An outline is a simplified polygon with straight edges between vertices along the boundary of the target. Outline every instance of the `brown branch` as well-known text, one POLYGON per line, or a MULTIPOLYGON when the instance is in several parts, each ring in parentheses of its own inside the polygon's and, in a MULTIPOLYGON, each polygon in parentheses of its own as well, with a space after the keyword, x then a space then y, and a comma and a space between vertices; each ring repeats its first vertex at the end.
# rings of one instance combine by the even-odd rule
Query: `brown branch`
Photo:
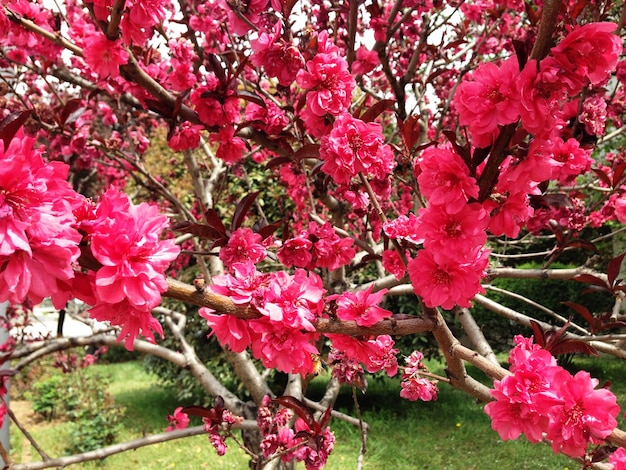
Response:
MULTIPOLYGON (((38 470, 55 467, 62 468, 74 464, 96 460, 101 460, 109 456, 150 445, 166 442, 177 439, 190 437, 206 433, 203 426, 196 426, 189 428, 147 436, 122 443, 113 445, 85 453, 51 459, 47 461, 15 464, 9 466, 7 470, 38 470)), ((245 420, 241 423, 232 425, 232 429, 257 429, 257 423, 252 420, 245 420)))
POLYGON ((546 0, 544 2, 538 34, 529 57, 530 60, 534 59, 538 61, 546 57, 552 45, 552 38, 556 24, 561 5, 561 0, 546 0))
POLYGON ((34 33, 45 38, 54 43, 71 51, 75 54, 79 56, 83 55, 82 49, 61 36, 60 34, 51 32, 39 26, 33 22, 27 19, 5 7, 3 8, 4 12, 10 21, 17 24, 34 33))
POLYGON ((122 15, 125 5, 125 0, 115 0, 114 4, 111 8, 111 14, 109 23, 105 32, 106 37, 110 40, 114 40, 118 39, 120 32, 119 27, 122 15))
POLYGON ((30 443, 36 450, 44 461, 46 463, 51 461, 50 457, 47 454, 39 445, 29 432, 24 428, 19 421, 14 413, 5 401, 4 398, 1 398, 3 402, 7 405, 7 413, 12 421, 18 428, 30 443))

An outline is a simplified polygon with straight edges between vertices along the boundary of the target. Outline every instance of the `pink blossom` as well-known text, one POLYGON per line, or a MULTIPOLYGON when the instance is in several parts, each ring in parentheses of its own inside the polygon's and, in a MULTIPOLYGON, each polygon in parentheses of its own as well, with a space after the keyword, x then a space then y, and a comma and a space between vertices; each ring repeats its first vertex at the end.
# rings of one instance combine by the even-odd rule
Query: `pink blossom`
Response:
POLYGON ((445 205, 448 212, 453 213, 459 212, 466 204, 469 199, 478 197, 478 187, 474 178, 469 175, 469 170, 467 166, 459 155, 449 150, 435 147, 430 147, 423 152, 421 161, 419 165, 421 172, 418 177, 420 191, 428 200, 432 204, 445 205))
POLYGON ((616 417, 619 411, 615 395, 605 388, 595 389, 598 383, 598 379, 592 379, 586 371, 580 371, 572 377, 569 372, 563 370, 554 375, 552 386, 563 401, 561 405, 553 407, 549 412, 550 424, 547 433, 547 439, 552 441, 552 448, 555 453, 562 452, 571 457, 580 457, 585 454, 589 443, 600 443, 605 438, 610 435, 617 425, 616 417))
POLYGON ((396 250, 389 249, 383 251, 382 256, 382 263, 385 270, 393 275, 399 280, 405 276, 406 272, 406 267, 399 254, 396 250))
POLYGON ((318 46, 321 50, 310 60, 306 64, 306 68, 299 71, 296 79, 299 86, 308 91, 306 95, 306 103, 311 112, 317 116, 323 116, 327 113, 336 116, 347 110, 350 104, 355 84, 354 79, 348 70, 346 59, 338 55, 338 49, 332 46, 326 32, 321 32, 318 38, 318 46))
POLYGON ((348 184, 353 177, 360 173, 377 178, 382 178, 388 175, 395 165, 393 154, 390 147, 385 144, 381 125, 374 123, 366 123, 346 113, 336 117, 331 133, 322 138, 320 148, 320 157, 323 161, 322 170, 333 178, 337 184, 348 184))
POLYGON ((424 240, 424 247, 434 253, 447 253, 459 260, 471 260, 483 246, 487 239, 486 231, 489 221, 489 215, 478 202, 464 205, 459 212, 452 214, 447 213, 444 206, 432 205, 424 209, 419 209, 420 223, 417 235, 424 240))
POLYGON ((451 309, 456 305, 463 307, 470 307, 472 298, 478 293, 485 293, 480 283, 488 263, 488 252, 484 251, 478 253, 474 259, 469 262, 460 262, 443 253, 434 254, 425 249, 418 252, 416 258, 410 261, 408 267, 409 275, 416 294, 420 296, 429 308, 440 307, 451 309))
POLYGON ((245 120, 249 122, 255 129, 263 130, 270 135, 278 135, 289 124, 289 120, 284 111, 273 102, 269 100, 265 102, 265 108, 254 103, 249 103, 246 108, 245 115, 245 120))
POLYGON ((13 303, 21 303, 28 298, 35 303, 39 303, 45 297, 58 295, 74 276, 73 264, 80 255, 78 245, 82 237, 73 226, 76 220, 72 210, 80 206, 82 198, 74 192, 67 182, 68 166, 60 162, 44 163, 40 149, 34 148, 34 139, 26 137, 20 129, 6 149, 0 147, 0 246, 0 302, 8 300, 13 303))
POLYGON ((359 362, 347 356, 344 352, 331 348, 328 357, 328 363, 332 368, 332 376, 337 379, 340 383, 353 385, 362 388, 364 381, 364 370, 359 362))
POLYGON ((342 320, 354 320, 358 326, 370 326, 385 318, 390 318, 393 313, 378 306, 388 289, 383 289, 372 294, 373 285, 367 289, 355 292, 345 292, 342 294, 328 297, 327 300, 335 300, 337 306, 336 315, 342 320))
POLYGON ((611 466, 612 470, 626 470, 626 449, 620 447, 610 455, 608 461, 611 466))
POLYGON ((613 33, 617 28, 616 23, 604 22, 599 23, 589 23, 574 29, 555 47, 551 49, 551 54, 565 71, 573 76, 587 77, 593 85, 598 85, 606 79, 610 73, 614 70, 622 50, 622 40, 613 33))
POLYGON ((422 401, 432 401, 437 399, 438 389, 434 382, 423 377, 415 376, 411 376, 401 381, 401 387, 400 396, 411 401, 421 400, 422 401))
POLYGON ((305 62, 298 48, 280 38, 282 31, 282 27, 281 23, 276 23, 272 32, 261 31, 257 39, 250 42, 253 53, 250 59, 255 66, 264 68, 268 76, 277 78, 281 86, 289 86, 296 78, 297 73, 304 68, 305 62))
POLYGON ((313 244, 309 239, 302 236, 297 236, 299 237, 287 239, 277 253, 278 258, 286 267, 296 266, 305 268, 311 265, 313 261, 312 249, 313 244))
POLYGON ((614 212, 615 216, 620 223, 626 223, 626 194, 614 200, 614 212))
POLYGON ((409 215, 402 215, 395 219, 390 219, 383 224, 383 231, 389 238, 396 239, 402 239, 410 241, 417 244, 422 243, 423 239, 419 238, 417 234, 419 231, 420 219, 411 212, 409 215))
POLYGON ((519 117, 519 103, 516 85, 516 80, 519 74, 519 66, 515 57, 511 57, 498 67, 492 61, 480 65, 473 74, 464 77, 455 94, 453 103, 459 113, 459 121, 461 125, 468 126, 471 134, 473 145, 480 148, 487 147, 493 144, 499 132, 498 127, 504 125, 516 122, 519 117))
POLYGON ((127 197, 111 187, 103 195, 99 205, 96 210, 97 218, 93 223, 91 231, 91 249, 95 259, 103 265, 96 273, 96 293, 100 301, 113 304, 127 299, 133 305, 140 309, 149 310, 159 304, 161 298, 160 293, 168 289, 164 273, 169 265, 178 255, 180 250, 172 240, 161 240, 160 235, 169 224, 167 217, 160 214, 157 207, 144 203, 137 205, 131 204, 127 197))
POLYGON ((363 75, 367 74, 376 68, 380 63, 379 57, 376 51, 370 50, 363 46, 362 46, 357 49, 356 54, 356 59, 352 65, 352 73, 357 74, 363 75))
POLYGON ((334 448, 335 438, 334 434, 329 427, 326 427, 318 433, 313 434, 313 430, 310 430, 307 425, 302 419, 298 419, 295 424, 296 430, 302 433, 308 433, 310 436, 308 441, 308 445, 297 448, 294 453, 297 460, 304 462, 306 470, 319 470, 325 466, 328 458, 334 448))
POLYGON ((606 119, 607 121, 607 104, 604 98, 599 95, 592 95, 585 99, 582 106, 582 111, 578 117, 578 121, 585 126, 585 130, 588 134, 600 136, 604 134, 606 119))
POLYGON ((95 32, 85 38, 85 44, 83 48, 83 53, 84 59, 88 66, 92 68, 95 73, 97 73, 100 79, 104 79, 108 77, 114 78, 119 76, 119 67, 127 63, 130 56, 123 47, 122 42, 118 40, 114 41, 107 39, 105 35, 99 32, 95 32))
POLYGON ((558 138, 553 149, 552 158, 554 162, 552 178, 564 183, 572 182, 577 176, 589 171, 593 162, 590 151, 580 147, 579 142, 575 139, 571 138, 564 142, 562 139, 558 138))
POLYGON ((286 373, 291 373, 305 375, 312 373, 316 369, 312 358, 320 353, 314 344, 319 335, 312 333, 303 333, 297 329, 290 329, 279 323, 274 323, 264 319, 250 321, 250 327, 260 338, 251 344, 254 357, 259 358, 266 368, 275 368, 286 373))
POLYGON ((219 254, 219 258, 223 261, 226 267, 228 267, 235 263, 244 263, 250 261, 255 264, 263 260, 266 256, 266 249, 262 242, 262 236, 254 232, 250 228, 245 227, 235 230, 230 236, 227 245, 222 247, 219 254))
POLYGON ((399 351, 393 347, 394 342, 389 335, 382 335, 378 336, 374 339, 364 340, 353 338, 347 335, 335 334, 325 334, 331 340, 333 349, 344 353, 346 357, 356 362, 362 363, 369 372, 372 373, 384 370, 389 376, 393 376, 397 373, 398 365, 396 355, 399 351))
POLYGON ((220 89, 220 84, 217 78, 212 74, 205 75, 206 84, 199 87, 193 90, 190 96, 190 100, 200 119, 203 123, 209 126, 223 126, 238 122, 240 118, 239 101, 232 90, 224 91, 220 89))
POLYGON ((222 314, 215 314, 214 310, 204 307, 199 309, 199 315, 206 320, 209 327, 212 331, 208 336, 215 334, 221 346, 227 347, 231 350, 237 352, 242 352, 250 345, 256 336, 250 331, 248 321, 232 315, 222 314))
POLYGON ((185 121, 175 130, 173 134, 168 140, 168 144, 172 150, 177 151, 191 150, 196 149, 200 143, 201 132, 204 126, 195 125, 185 121))
POLYGON ((210 135, 211 142, 220 144, 215 155, 229 165, 237 162, 242 159, 244 152, 248 149, 247 144, 244 140, 239 137, 235 136, 235 128, 232 126, 225 126, 223 125, 218 132, 210 135))
POLYGON ((165 430, 168 432, 179 429, 184 429, 188 427, 189 423, 189 418, 187 414, 182 411, 182 407, 177 407, 174 411, 173 415, 168 415, 167 418, 171 425, 165 430))
POLYGON ((491 211, 491 217, 489 225, 489 229, 492 234, 497 236, 504 235, 513 238, 517 237, 521 229, 522 224, 534 213, 533 209, 529 204, 528 195, 522 192, 518 192, 504 196, 497 196, 491 200, 485 201, 484 205, 487 210, 491 211))

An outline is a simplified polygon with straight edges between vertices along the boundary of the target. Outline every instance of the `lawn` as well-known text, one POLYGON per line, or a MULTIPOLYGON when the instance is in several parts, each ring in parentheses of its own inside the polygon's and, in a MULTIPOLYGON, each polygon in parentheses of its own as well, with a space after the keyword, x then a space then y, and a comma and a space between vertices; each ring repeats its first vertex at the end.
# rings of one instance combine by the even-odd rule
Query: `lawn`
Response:
MULTIPOLYGON (((445 385, 441 385, 439 399, 435 402, 409 402, 399 398, 399 382, 387 379, 371 379, 367 393, 358 397, 364 420, 371 425, 364 465, 364 469, 479 469, 483 470, 518 469, 576 469, 579 465, 566 457, 554 455, 547 445, 530 444, 522 438, 516 441, 504 442, 491 430, 488 417, 482 412, 482 407, 466 395, 445 385)), ((160 388, 155 378, 145 372, 140 361, 119 364, 94 366, 94 370, 112 376, 110 391, 118 405, 125 408, 124 427, 117 442, 163 431, 167 425, 166 417, 177 405, 174 391, 160 388)), ((231 445, 225 457, 218 457, 204 435, 143 448, 110 457, 101 462, 78 465, 70 468, 109 470, 133 467, 141 470, 172 469, 247 469, 246 457, 243 452, 231 445)), ((328 464, 329 469, 354 469, 360 445, 359 429, 335 419, 331 426, 337 437, 337 444, 328 464)), ((625 363, 609 358, 601 360, 585 359, 577 360, 577 365, 584 366, 603 382, 612 378, 612 390, 618 395, 622 408, 626 403, 626 378, 622 372, 625 363)), ((51 456, 63 455, 64 436, 69 430, 67 423, 42 423, 32 433, 51 456)), ((18 463, 37 456, 16 428, 12 428, 12 456, 18 463)), ((346 387, 336 405, 336 409, 354 415, 354 405, 351 390, 346 387)), ((313 380, 311 391, 321 393, 325 376, 313 380)), ((435 371, 441 365, 431 364, 431 370, 435 371)))

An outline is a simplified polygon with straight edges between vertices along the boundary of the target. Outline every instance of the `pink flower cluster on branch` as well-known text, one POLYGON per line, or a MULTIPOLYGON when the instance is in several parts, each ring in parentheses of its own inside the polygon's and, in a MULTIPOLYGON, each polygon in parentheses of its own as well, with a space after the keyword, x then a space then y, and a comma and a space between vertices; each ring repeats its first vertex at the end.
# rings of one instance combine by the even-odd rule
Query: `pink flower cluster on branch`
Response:
POLYGON ((493 429, 497 431, 503 440, 517 439, 523 432, 530 442, 540 442, 545 437, 550 442, 555 453, 561 452, 572 457, 583 457, 587 451, 589 444, 598 444, 611 434, 617 425, 616 417, 619 411, 615 395, 605 388, 596 389, 599 380, 591 378, 587 372, 581 371, 572 376, 569 372, 557 365, 555 358, 547 351, 533 343, 532 339, 515 336, 516 345, 509 357, 512 374, 494 383, 494 389, 491 393, 496 400, 485 405, 485 412, 491 417, 493 429))

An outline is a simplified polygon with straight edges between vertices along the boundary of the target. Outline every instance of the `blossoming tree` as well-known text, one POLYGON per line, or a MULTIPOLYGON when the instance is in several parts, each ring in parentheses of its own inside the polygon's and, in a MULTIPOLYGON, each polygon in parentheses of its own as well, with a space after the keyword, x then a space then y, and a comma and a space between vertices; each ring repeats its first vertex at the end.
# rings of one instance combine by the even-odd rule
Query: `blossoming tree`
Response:
MULTIPOLYGON (((0 200, 0 300, 28 307, 50 297, 58 310, 73 298, 88 304, 90 318, 110 324, 110 330, 79 339, 59 338, 3 345, 16 371, 45 354, 85 344, 122 344, 188 368, 216 402, 211 409, 192 407, 175 411, 168 440, 199 431, 186 428, 189 414, 199 415, 219 455, 232 428, 245 428, 256 469, 298 460, 311 469, 323 467, 334 445, 331 418, 359 421, 331 410, 341 384, 363 385, 364 373, 401 374, 403 399, 434 400, 438 384, 426 370, 421 351, 400 359, 394 340, 403 335, 432 334, 445 360, 447 376, 438 378, 486 403, 485 410, 502 440, 525 436, 590 465, 608 457, 611 468, 626 468, 626 434, 616 428, 619 411, 615 396, 584 371, 572 375, 557 363, 555 355, 574 352, 599 353, 625 358, 624 337, 606 330, 620 328, 624 287, 618 276, 623 256, 594 264, 594 241, 584 238, 586 226, 601 229, 610 238, 626 220, 626 153, 622 150, 626 63, 620 60, 626 7, 610 1, 379 1, 351 2, 275 0, 227 1, 110 0, 49 2, 5 0, 0 11, 1 47, 0 200), (615 296, 615 309, 596 313, 572 302, 572 320, 537 321, 485 296, 489 282, 498 277, 568 279, 615 296), (187 316, 197 314, 205 320, 255 403, 246 403, 218 381, 185 338, 187 316), (511 337, 510 369, 502 368, 471 312, 474 305, 534 330, 533 338, 511 337), (173 173, 186 172, 192 184, 182 193, 173 175, 159 173, 145 161, 146 151, 164 134, 171 150, 163 153, 173 173), (325 395, 318 403, 306 397, 306 382, 321 366, 333 372, 325 395), (380 307, 385 296, 414 295, 414 311, 402 315, 380 307), (283 390, 271 389, 253 361, 290 375, 283 390), (589 260, 575 269, 550 268, 559 256, 576 249, 589 260), (525 253, 527 241, 540 234, 552 244, 547 253, 525 253), (510 267, 518 255, 543 260, 544 269, 524 270, 510 267), (468 362, 494 379, 493 390, 467 374, 468 362), (447 323, 457 318, 472 346, 461 345, 447 323), (158 344, 164 334, 177 340, 176 350, 158 344)), ((122 444, 97 453, 51 459, 43 452, 44 463, 12 465, 16 469, 56 467, 129 449, 122 444)))

